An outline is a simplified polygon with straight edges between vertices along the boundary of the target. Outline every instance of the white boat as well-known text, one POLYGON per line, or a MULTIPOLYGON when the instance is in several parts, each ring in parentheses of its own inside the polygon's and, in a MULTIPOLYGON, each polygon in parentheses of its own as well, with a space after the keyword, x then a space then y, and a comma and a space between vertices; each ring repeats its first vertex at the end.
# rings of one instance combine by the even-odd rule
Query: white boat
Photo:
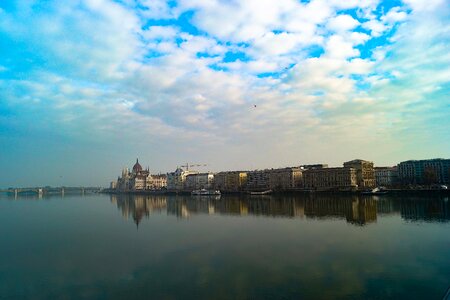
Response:
POLYGON ((388 192, 385 188, 381 187, 377 187, 369 191, 363 191, 362 194, 365 195, 380 195, 387 194, 388 192))
POLYGON ((272 193, 272 190, 266 190, 264 191, 250 191, 249 194, 252 195, 268 195, 272 193))
POLYGON ((191 195, 206 196, 210 196, 221 195, 221 192, 218 190, 211 190, 202 189, 198 190, 195 190, 191 192, 191 195))

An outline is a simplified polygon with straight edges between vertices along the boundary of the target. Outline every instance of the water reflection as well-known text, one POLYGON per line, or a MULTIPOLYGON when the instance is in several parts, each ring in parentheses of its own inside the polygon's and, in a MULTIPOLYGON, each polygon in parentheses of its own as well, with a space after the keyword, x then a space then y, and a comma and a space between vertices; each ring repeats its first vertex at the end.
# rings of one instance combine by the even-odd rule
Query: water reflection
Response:
POLYGON ((182 218, 188 217, 193 214, 203 213, 214 214, 248 215, 276 217, 297 218, 345 218, 349 223, 363 225, 376 221, 376 201, 373 199, 361 199, 357 197, 335 198, 329 196, 324 197, 299 198, 294 196, 272 197, 268 196, 262 197, 238 197, 223 197, 217 200, 188 198, 174 199, 168 203, 167 212, 182 218))
POLYGON ((167 198, 164 196, 153 196, 131 195, 122 195, 118 196, 114 195, 111 195, 111 202, 117 205, 118 209, 122 212, 122 216, 126 219, 132 218, 138 226, 144 216, 149 217, 153 213, 162 213, 166 209, 167 205, 167 198))
POLYGON ((138 226, 144 216, 149 217, 152 213, 172 215, 181 218, 188 218, 198 214, 246 216, 256 216, 315 219, 341 219, 353 225, 362 226, 376 222, 378 217, 393 215, 400 215, 404 220, 415 221, 446 222, 450 220, 450 210, 448 198, 434 197, 430 198, 418 197, 371 197, 354 195, 338 196, 334 195, 286 196, 262 196, 258 197, 240 196, 204 197, 148 195, 110 195, 111 202, 117 205, 124 218, 132 218, 138 226))
POLYGON ((150 299, 402 299, 439 299, 448 287, 450 275, 449 244, 450 209, 448 198, 422 195, 417 197, 387 195, 379 198, 370 196, 296 195, 254 197, 246 196, 224 196, 217 198, 163 196, 97 195, 90 196, 34 197, 21 195, 17 198, 0 195, 0 267, 0 299, 26 298, 41 299, 65 298, 150 299), (135 230, 134 223, 139 226, 139 232, 135 230))

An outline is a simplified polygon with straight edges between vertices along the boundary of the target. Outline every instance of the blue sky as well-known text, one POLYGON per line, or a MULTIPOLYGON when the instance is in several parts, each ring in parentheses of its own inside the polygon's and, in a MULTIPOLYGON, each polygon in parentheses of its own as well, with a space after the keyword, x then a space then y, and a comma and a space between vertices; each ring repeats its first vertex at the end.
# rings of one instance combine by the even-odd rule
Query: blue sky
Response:
POLYGON ((136 157, 153 172, 167 172, 186 162, 207 164, 210 171, 291 166, 306 163, 327 163, 335 167, 352 158, 372 159, 376 165, 392 165, 403 160, 450 156, 450 50, 450 9, 445 0, 414 0, 392 1, 364 0, 314 0, 310 1, 276 0, 221 1, 217 0, 183 0, 177 1, 143 0, 13 1, 0 1, 0 164, 3 168, 0 186, 61 185, 105 185, 117 175, 122 167, 132 165, 136 157))

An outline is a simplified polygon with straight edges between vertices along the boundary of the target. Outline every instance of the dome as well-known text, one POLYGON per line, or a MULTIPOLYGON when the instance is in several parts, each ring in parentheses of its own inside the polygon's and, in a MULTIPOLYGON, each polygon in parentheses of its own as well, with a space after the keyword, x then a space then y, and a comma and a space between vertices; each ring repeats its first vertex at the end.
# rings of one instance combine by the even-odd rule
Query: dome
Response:
POLYGON ((133 171, 134 173, 138 173, 138 172, 142 171, 142 167, 139 163, 137 158, 135 165, 133 167, 133 171))

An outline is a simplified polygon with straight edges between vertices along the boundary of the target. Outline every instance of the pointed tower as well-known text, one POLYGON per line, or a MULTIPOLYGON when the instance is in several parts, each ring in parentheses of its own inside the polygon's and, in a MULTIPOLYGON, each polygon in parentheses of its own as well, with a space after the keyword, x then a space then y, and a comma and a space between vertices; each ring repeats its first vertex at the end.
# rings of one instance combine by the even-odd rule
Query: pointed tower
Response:
POLYGON ((137 158, 135 165, 133 167, 133 173, 136 174, 137 174, 137 173, 142 171, 142 167, 139 163, 137 158))

